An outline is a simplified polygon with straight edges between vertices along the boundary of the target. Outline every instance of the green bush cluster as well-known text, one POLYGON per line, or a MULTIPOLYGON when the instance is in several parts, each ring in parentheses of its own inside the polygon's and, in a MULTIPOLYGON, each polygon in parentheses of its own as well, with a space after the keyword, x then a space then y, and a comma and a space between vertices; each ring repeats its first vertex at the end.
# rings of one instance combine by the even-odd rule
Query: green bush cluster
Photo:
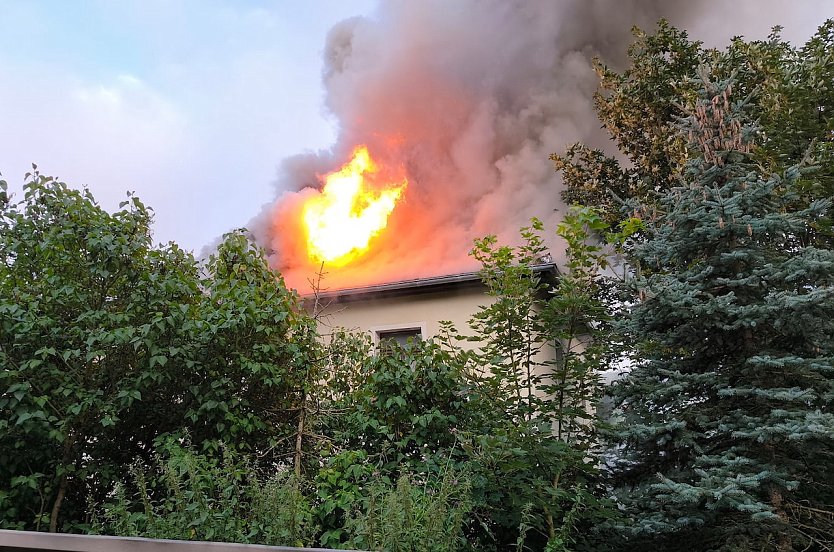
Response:
MULTIPOLYGON (((593 284, 590 272, 565 275, 557 301, 531 266, 542 251, 539 222, 524 232, 525 245, 515 249, 498 246, 491 237, 477 244, 476 255, 485 265, 484 277, 495 303, 472 320, 473 335, 447 327, 443 338, 375 354, 366 338, 342 333, 325 346, 316 337, 315 322, 243 232, 230 233, 203 265, 174 245, 151 246, 151 212, 132 196, 115 215, 103 211, 89 195, 34 172, 19 203, 3 194, 0 287, 0 356, 3 360, 0 435, 0 523, 3 527, 280 544, 411 549, 419 543, 427 550, 458 548, 498 549, 510 544, 540 547, 560 534, 565 542, 579 541, 599 502, 594 481, 595 423, 574 424, 578 404, 592 403, 599 389, 593 365, 570 346, 588 319, 565 301, 594 301, 587 289, 571 296, 566 285, 582 278, 593 284), (559 362, 543 360, 536 352, 566 343, 559 362)), ((567 221, 561 231, 586 232, 588 213, 567 221)))

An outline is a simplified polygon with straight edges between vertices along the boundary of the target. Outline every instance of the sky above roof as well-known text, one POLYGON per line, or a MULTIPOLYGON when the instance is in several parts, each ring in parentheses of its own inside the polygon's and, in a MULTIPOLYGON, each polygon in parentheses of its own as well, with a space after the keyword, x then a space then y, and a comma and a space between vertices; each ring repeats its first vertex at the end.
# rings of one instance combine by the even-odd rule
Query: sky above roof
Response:
POLYGON ((0 171, 13 191, 21 190, 24 175, 36 162, 42 173, 59 177, 74 187, 87 186, 106 209, 115 209, 130 189, 155 210, 155 239, 197 250, 226 231, 246 224, 264 203, 274 199, 273 181, 280 160, 295 153, 329 147, 335 136, 335 124, 322 109, 321 56, 327 31, 344 18, 371 13, 375 2, 331 0, 303 1, 145 0, 112 2, 105 0, 0 0, 0 171))
MULTIPOLYGON (((58 177, 75 187, 87 186, 105 208, 113 211, 131 190, 155 210, 155 241, 174 241, 197 252, 225 232, 244 225, 267 204, 275 200, 277 167, 286 156, 331 148, 337 135, 337 122, 323 109, 322 56, 327 32, 338 22, 354 16, 374 16, 377 0, 119 0, 0 0, 0 171, 13 192, 19 192, 32 163, 37 163, 42 173, 58 177)), ((778 20, 797 36, 806 38, 834 7, 834 1, 815 0, 794 11, 786 0, 778 20)), ((768 20, 755 25, 761 38, 772 23, 768 20)))

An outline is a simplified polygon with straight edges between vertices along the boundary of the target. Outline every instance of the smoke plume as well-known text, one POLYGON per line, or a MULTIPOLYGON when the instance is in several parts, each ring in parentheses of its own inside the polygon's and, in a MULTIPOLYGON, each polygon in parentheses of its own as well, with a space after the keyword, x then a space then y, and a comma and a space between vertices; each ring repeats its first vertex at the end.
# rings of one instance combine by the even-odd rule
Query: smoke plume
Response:
MULTIPOLYGON (((786 2, 698 2, 682 0, 560 0, 405 0, 382 3, 374 17, 344 20, 330 31, 325 48, 323 78, 326 108, 339 124, 338 140, 330 151, 303 154, 285 160, 280 167, 276 202, 267 206, 249 225, 258 242, 269 250, 271 264, 283 273, 289 285, 308 292, 307 282, 320 268, 308 259, 300 225, 300 205, 321 187, 321 176, 345 164, 354 147, 363 143, 382 165, 402 167, 410 181, 403 199, 391 215, 387 229, 374 240, 370 252, 348 267, 329 269, 323 287, 338 288, 477 269, 468 255, 474 238, 494 233, 505 243, 515 243, 518 229, 537 216, 552 230, 565 209, 560 200, 560 181, 547 157, 578 140, 595 147, 609 147, 593 110, 592 95, 598 83, 590 62, 595 55, 615 66, 624 63, 632 24, 651 30, 661 16, 683 28, 736 25, 719 40, 749 32, 761 38, 793 4, 786 2), (771 22, 752 17, 770 11, 771 22)), ((709 42, 710 36, 694 35, 709 42)))

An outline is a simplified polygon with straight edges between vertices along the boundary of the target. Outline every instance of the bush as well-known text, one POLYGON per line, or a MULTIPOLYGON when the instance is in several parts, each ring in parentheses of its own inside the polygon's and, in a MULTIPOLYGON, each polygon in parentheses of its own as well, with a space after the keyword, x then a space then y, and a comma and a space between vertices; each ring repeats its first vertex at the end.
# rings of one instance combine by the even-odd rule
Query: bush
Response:
POLYGON ((380 481, 371 485, 365 508, 355 510, 345 523, 345 530, 353 536, 350 544, 358 549, 393 552, 447 552, 463 549, 466 545, 463 529, 472 506, 468 478, 449 472, 442 479, 424 482, 421 486, 413 476, 402 475, 394 488, 380 481))
POLYGON ((312 509, 302 490, 300 482, 290 470, 279 470, 267 478, 260 477, 248 459, 237 456, 223 446, 223 459, 218 461, 177 444, 168 444, 150 467, 136 462, 132 467, 129 485, 122 483, 116 485, 113 501, 104 505, 94 526, 97 533, 185 540, 199 540, 293 546, 310 546, 319 528, 313 522, 312 509))

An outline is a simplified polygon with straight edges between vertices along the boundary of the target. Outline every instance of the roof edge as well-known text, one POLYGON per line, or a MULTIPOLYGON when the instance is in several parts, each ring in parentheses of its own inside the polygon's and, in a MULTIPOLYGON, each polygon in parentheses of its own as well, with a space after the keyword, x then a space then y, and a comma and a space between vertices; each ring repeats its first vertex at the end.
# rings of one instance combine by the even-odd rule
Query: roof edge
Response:
MULTIPOLYGON (((356 301, 365 299, 418 294, 456 289, 478 287, 484 287, 479 271, 404 280, 360 287, 346 288, 342 289, 302 295, 302 300, 308 302, 316 298, 341 302, 356 301)), ((555 263, 543 263, 531 267, 535 273, 548 274, 554 279, 558 276, 559 271, 555 263)))

